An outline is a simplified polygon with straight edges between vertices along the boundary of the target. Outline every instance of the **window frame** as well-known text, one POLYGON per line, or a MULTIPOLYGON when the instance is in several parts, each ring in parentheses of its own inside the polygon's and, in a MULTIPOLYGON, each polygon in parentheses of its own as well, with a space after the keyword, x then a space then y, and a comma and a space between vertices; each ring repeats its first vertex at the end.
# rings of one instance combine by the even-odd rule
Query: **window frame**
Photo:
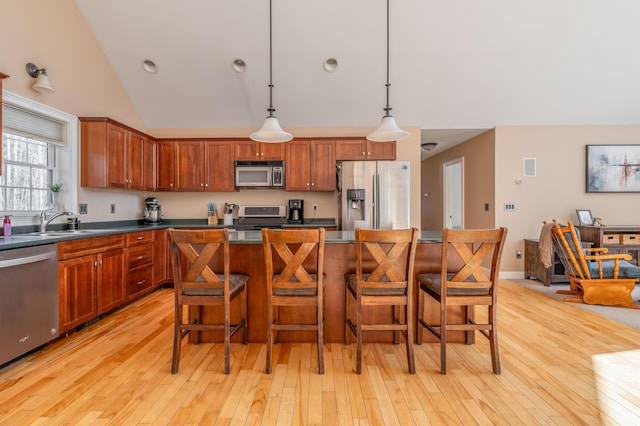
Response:
MULTIPOLYGON (((65 190, 60 193, 59 204, 67 210, 73 212, 78 204, 78 129, 78 118, 72 115, 25 97, 3 90, 2 95, 2 102, 63 123, 63 131, 66 142, 66 146, 56 146, 55 158, 56 166, 52 182, 62 182, 65 190)), ((27 225, 39 223, 39 212, 30 212, 0 211, 0 214, 10 214, 13 225, 27 225)))

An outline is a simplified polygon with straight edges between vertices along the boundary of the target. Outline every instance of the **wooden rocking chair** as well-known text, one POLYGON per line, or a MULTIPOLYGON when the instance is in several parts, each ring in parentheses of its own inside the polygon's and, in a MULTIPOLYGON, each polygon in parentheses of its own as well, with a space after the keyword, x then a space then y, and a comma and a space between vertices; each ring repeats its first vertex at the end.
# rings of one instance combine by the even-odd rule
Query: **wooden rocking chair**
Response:
POLYGON ((636 309, 640 308, 633 303, 631 294, 640 276, 640 268, 628 262, 632 257, 627 254, 609 254, 607 248, 583 248, 578 233, 570 220, 566 226, 562 226, 554 220, 551 232, 554 247, 565 269, 565 275, 570 279, 570 290, 558 290, 557 293, 578 296, 566 298, 565 301, 572 302, 613 306, 621 306, 636 309))

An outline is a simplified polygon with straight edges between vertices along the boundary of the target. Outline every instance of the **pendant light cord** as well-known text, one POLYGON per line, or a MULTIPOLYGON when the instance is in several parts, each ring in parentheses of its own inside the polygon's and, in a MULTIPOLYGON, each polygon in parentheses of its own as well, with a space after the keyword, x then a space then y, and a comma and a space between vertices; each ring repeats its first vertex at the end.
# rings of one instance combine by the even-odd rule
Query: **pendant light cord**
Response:
POLYGON ((272 0, 270 0, 269 7, 269 99, 269 109, 268 107, 269 116, 272 117, 275 110, 273 107, 272 96, 273 89, 272 76, 272 16, 272 0))
POLYGON ((387 0, 387 9, 386 32, 387 30, 386 37, 387 49, 386 56, 386 60, 387 64, 386 69, 387 76, 386 87, 386 107, 384 108, 385 116, 390 116, 390 111, 393 109, 390 107, 389 96, 390 81, 389 74, 389 69, 390 57, 389 50, 390 52, 389 44, 390 46, 389 39, 390 28, 389 19, 389 11, 390 9, 389 4, 389 0, 387 0))

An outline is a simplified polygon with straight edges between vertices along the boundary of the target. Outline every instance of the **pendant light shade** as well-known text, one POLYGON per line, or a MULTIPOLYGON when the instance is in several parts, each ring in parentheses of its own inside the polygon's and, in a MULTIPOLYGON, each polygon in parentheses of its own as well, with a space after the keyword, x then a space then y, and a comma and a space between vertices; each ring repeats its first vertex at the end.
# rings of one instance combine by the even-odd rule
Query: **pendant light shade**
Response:
POLYGON ((273 91, 272 74, 272 0, 270 0, 269 5, 269 99, 269 108, 266 110, 270 113, 266 118, 262 128, 256 132, 250 134, 250 139, 255 141, 269 143, 277 143, 286 142, 292 140, 293 136, 282 129, 277 119, 273 114, 275 111, 272 100, 273 91))
POLYGON ((250 139, 261 142, 270 143, 277 143, 289 141, 293 139, 293 135, 284 131, 281 127, 276 117, 272 115, 266 117, 265 121, 261 129, 251 134, 250 139))
POLYGON ((385 115, 382 119, 380 124, 374 132, 367 135, 367 139, 373 142, 380 142, 395 141, 405 139, 409 137, 410 133, 399 128, 393 116, 389 115, 385 115))
POLYGON ((389 102, 389 89, 391 85, 389 81, 389 0, 387 0, 387 52, 386 63, 387 67, 386 98, 386 106, 384 109, 385 113, 379 126, 375 131, 367 136, 367 140, 374 142, 387 142, 405 139, 409 137, 410 133, 399 128, 390 112, 392 109, 389 102))

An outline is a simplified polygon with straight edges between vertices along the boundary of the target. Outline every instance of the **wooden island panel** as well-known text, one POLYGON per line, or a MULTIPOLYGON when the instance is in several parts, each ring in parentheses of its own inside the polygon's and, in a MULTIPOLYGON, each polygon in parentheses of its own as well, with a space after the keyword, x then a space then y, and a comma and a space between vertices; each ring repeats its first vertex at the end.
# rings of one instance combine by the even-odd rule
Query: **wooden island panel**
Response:
MULTIPOLYGON (((326 343, 343 343, 345 334, 345 297, 344 274, 355 272, 355 245, 346 243, 327 243, 325 247, 325 325, 324 334, 326 343)), ((231 272, 248 274, 250 278, 247 287, 248 311, 248 334, 249 342, 260 343, 266 342, 266 324, 267 318, 266 299, 267 295, 262 243, 256 244, 231 244, 231 272)), ((440 263, 441 245, 437 243, 419 243, 416 251, 415 274, 439 271, 440 263)), ((315 308, 294 307, 280 310, 280 322, 286 322, 290 319, 315 321, 315 308)), ((316 340, 314 332, 288 332, 280 331, 278 340, 282 342, 312 342, 316 340)), ((391 307, 369 308, 364 319, 369 322, 383 319, 387 322, 391 316, 391 307)), ((364 333, 364 342, 392 342, 392 332, 371 332, 364 333)), ((425 318, 431 322, 437 322, 439 315, 439 305, 427 297, 425 318)), ((202 313, 204 320, 222 320, 221 310, 205 308, 202 313)), ((203 332, 201 338, 203 342, 219 342, 223 340, 221 332, 203 332)), ((462 319, 462 308, 451 308, 450 314, 452 319, 456 321, 462 319)), ((450 332, 451 341, 464 342, 464 332, 450 332)), ((239 316, 239 306, 235 303, 232 307, 232 324, 239 316)), ((424 342, 437 341, 426 331, 424 335, 424 342)), ((414 285, 414 312, 417 312, 417 289, 414 285)), ((235 335, 233 341, 240 342, 241 335, 235 335)))

